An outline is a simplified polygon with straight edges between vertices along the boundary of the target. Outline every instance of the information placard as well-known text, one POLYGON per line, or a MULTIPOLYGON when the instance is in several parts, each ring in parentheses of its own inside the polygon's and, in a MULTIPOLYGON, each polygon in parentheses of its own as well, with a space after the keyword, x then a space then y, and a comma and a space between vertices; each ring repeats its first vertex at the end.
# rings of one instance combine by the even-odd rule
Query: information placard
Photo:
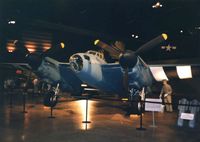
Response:
POLYGON ((161 112, 162 110, 162 100, 160 99, 151 98, 147 98, 144 100, 148 102, 145 102, 145 111, 154 111, 161 112))
POLYGON ((181 117, 179 118, 186 120, 193 120, 194 118, 194 114, 190 113, 181 113, 181 117))

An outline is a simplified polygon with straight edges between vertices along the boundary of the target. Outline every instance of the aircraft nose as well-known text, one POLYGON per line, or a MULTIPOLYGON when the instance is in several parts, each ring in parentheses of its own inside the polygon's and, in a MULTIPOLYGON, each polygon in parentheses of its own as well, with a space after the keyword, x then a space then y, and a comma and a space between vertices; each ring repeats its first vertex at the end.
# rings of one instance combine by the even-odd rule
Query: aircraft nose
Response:
POLYGON ((71 56, 69 61, 70 63, 70 67, 75 71, 81 71, 83 67, 83 61, 81 56, 76 54, 76 55, 71 56))

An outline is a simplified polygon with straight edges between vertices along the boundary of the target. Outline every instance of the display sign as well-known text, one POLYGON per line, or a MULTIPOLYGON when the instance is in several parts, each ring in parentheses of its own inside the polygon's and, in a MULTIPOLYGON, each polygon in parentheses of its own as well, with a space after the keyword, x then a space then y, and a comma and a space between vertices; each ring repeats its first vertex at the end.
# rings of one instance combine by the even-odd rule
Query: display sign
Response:
POLYGON ((190 113, 181 113, 181 117, 179 118, 186 120, 193 120, 194 118, 194 114, 190 113))
POLYGON ((161 112, 162 110, 162 100, 160 99, 151 98, 147 98, 144 100, 148 102, 145 102, 145 111, 154 111, 161 112))

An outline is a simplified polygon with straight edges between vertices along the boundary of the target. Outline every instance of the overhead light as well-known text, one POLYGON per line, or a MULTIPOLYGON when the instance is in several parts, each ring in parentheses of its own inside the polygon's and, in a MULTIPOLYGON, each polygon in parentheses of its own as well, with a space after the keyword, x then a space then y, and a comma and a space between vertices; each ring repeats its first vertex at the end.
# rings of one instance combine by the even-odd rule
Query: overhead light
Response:
POLYGON ((159 2, 155 3, 157 4, 152 5, 152 8, 160 8, 164 6, 159 2))
POLYGON ((35 52, 36 50, 37 49, 27 48, 27 50, 31 53, 35 52))
POLYGON ((140 37, 139 36, 135 34, 133 34, 130 36, 136 39, 140 37))
POLYGON ((8 21, 8 24, 15 24, 17 22, 15 20, 12 20, 8 21))
POLYGON ((16 50, 14 43, 15 40, 8 40, 6 47, 7 51, 11 53, 15 50, 16 50))
POLYGON ((180 30, 180 33, 183 33, 183 30, 180 30))
POLYGON ((11 53, 16 49, 13 47, 7 47, 7 51, 10 53, 11 53))

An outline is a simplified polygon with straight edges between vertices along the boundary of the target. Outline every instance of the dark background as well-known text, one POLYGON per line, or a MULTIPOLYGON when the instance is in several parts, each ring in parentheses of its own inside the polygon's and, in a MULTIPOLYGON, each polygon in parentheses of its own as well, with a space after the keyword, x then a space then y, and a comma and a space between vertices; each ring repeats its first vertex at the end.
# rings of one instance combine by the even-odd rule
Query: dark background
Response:
MULTIPOLYGON (((146 60, 170 59, 199 57, 200 51, 200 11, 199 7, 200 3, 198 0, 160 0, 160 3, 164 6, 161 8, 153 9, 152 6, 158 1, 152 0, 75 0, 0 0, 0 6, 1 46, 1 51, 6 45, 2 42, 11 39, 20 39, 23 35, 24 32, 31 31, 37 35, 37 33, 47 33, 51 34, 51 43, 53 48, 58 43, 62 41, 66 43, 65 59, 72 54, 72 53, 85 51, 89 49, 99 50, 99 48, 93 46, 93 41, 98 38, 108 43, 112 43, 117 40, 123 41, 128 49, 135 50, 141 45, 162 33, 167 33, 169 37, 168 41, 141 56, 146 60), (178 48, 170 52, 159 48, 163 45, 167 45, 169 44, 178 48), (11 20, 15 20, 17 24, 11 25, 7 24, 11 20), (140 36, 138 39, 131 37, 132 34, 140 36), (179 33, 181 29, 184 33, 179 33)), ((60 56, 65 53, 60 51, 59 55, 55 54, 54 56, 58 56, 62 59, 60 56)), ((42 47, 38 46, 37 49, 40 53, 42 47)))

